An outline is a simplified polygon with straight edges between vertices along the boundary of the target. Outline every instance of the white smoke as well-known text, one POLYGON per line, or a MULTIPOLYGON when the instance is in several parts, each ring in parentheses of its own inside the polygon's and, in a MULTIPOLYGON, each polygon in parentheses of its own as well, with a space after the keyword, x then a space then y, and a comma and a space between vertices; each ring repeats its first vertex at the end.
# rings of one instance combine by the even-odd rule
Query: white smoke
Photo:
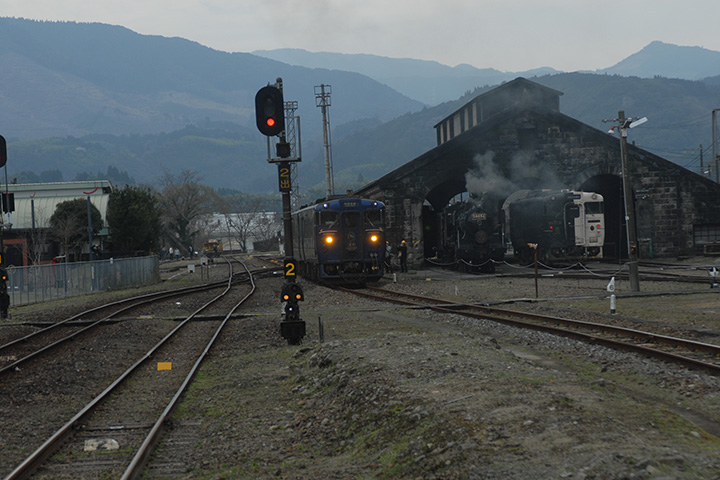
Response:
POLYGON ((472 195, 481 198, 486 195, 491 194, 499 195, 503 192, 510 192, 516 190, 514 183, 502 173, 494 161, 494 152, 490 151, 482 155, 476 155, 474 158, 475 167, 465 174, 466 188, 467 192, 472 195))
POLYGON ((543 165, 538 162, 532 152, 519 152, 511 158, 506 173, 501 170, 495 160, 495 152, 489 151, 482 155, 478 154, 473 158, 475 166, 465 174, 467 192, 474 196, 481 198, 490 196, 504 198, 518 190, 527 189, 550 189, 569 188, 560 181, 557 176, 547 165, 543 165))

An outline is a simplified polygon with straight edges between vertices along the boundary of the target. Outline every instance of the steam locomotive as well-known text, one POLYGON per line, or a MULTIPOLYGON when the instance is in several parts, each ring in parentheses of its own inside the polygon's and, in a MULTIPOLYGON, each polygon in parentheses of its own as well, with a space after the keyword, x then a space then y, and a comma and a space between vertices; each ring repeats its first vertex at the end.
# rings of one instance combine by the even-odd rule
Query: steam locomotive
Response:
POLYGON ((506 230, 511 240, 515 253, 521 263, 527 263, 533 259, 534 254, 532 245, 536 245, 538 260, 548 264, 554 264, 591 258, 602 258, 605 230, 602 195, 596 193, 567 190, 519 191, 508 198, 502 208, 507 214, 506 230))
POLYGON ((441 257, 444 262, 456 264, 459 271, 478 271, 490 273, 495 272, 495 264, 504 260, 505 246, 503 240, 502 229, 498 214, 473 201, 456 202, 445 209, 442 215, 441 226, 442 236, 441 245, 442 249, 441 257))
POLYGON ((354 197, 332 197, 300 209, 292 214, 294 251, 300 275, 312 280, 338 284, 359 284, 381 280, 384 272, 383 267, 385 256, 385 236, 384 221, 385 205, 381 202, 354 197))

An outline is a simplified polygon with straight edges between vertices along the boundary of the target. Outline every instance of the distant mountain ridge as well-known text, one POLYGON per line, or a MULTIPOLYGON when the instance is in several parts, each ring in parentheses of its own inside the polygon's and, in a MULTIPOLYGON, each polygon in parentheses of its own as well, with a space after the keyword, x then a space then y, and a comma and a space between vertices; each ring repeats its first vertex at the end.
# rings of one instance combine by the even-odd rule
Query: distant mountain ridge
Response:
POLYGON ((285 63, 310 68, 352 71, 368 76, 385 84, 409 97, 429 105, 433 105, 452 100, 477 87, 487 85, 495 85, 522 76, 527 77, 544 75, 561 72, 550 67, 546 67, 520 72, 504 72, 491 68, 479 68, 466 64, 462 64, 452 67, 437 62, 407 58, 394 58, 365 54, 347 54, 327 52, 310 52, 305 49, 289 49, 261 50, 252 52, 253 54, 285 63))
POLYGON ((628 57, 611 67, 596 71, 596 73, 649 78, 656 76, 689 80, 701 80, 711 77, 720 76, 720 52, 710 50, 696 46, 679 46, 658 41, 654 41, 638 52, 628 57))
MULTIPOLYGON (((351 71, 363 74, 387 85, 409 97, 430 105, 453 100, 478 87, 498 84, 522 76, 528 78, 563 73, 549 66, 521 72, 504 72, 491 68, 478 68, 465 64, 452 67, 437 62, 402 58, 392 58, 363 54, 346 54, 326 52, 313 52, 297 49, 256 50, 253 54, 286 63, 311 68, 321 68, 351 71)), ((610 67, 586 73, 604 74, 650 78, 657 76, 690 80, 701 80, 720 75, 720 53, 700 47, 681 46, 654 41, 638 52, 610 67)))

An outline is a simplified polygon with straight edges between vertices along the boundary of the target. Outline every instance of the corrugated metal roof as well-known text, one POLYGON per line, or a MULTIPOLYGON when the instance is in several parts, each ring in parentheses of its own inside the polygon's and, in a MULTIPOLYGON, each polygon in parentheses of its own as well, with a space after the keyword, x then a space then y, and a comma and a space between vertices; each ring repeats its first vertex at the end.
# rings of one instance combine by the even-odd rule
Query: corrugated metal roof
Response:
MULTIPOLYGON (((92 181, 26 184, 15 184, 7 186, 7 191, 14 193, 15 203, 15 211, 11 213, 9 221, 14 229, 31 229, 34 210, 36 228, 49 228, 49 220, 59 203, 70 200, 89 197, 91 202, 101 213, 105 226, 107 226, 106 217, 111 185, 107 180, 92 181)), ((5 192, 5 185, 1 186, 0 191, 5 192)))

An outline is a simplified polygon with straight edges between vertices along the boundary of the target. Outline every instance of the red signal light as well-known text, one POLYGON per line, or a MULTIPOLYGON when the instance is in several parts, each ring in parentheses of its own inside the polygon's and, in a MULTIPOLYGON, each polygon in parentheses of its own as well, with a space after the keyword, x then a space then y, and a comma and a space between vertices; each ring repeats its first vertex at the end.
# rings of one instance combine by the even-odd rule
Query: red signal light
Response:
POLYGON ((285 130, 284 119, 284 103, 282 91, 277 86, 267 86, 260 89, 257 93, 255 98, 256 112, 256 121, 258 129, 261 133, 267 136, 277 136, 285 130))

